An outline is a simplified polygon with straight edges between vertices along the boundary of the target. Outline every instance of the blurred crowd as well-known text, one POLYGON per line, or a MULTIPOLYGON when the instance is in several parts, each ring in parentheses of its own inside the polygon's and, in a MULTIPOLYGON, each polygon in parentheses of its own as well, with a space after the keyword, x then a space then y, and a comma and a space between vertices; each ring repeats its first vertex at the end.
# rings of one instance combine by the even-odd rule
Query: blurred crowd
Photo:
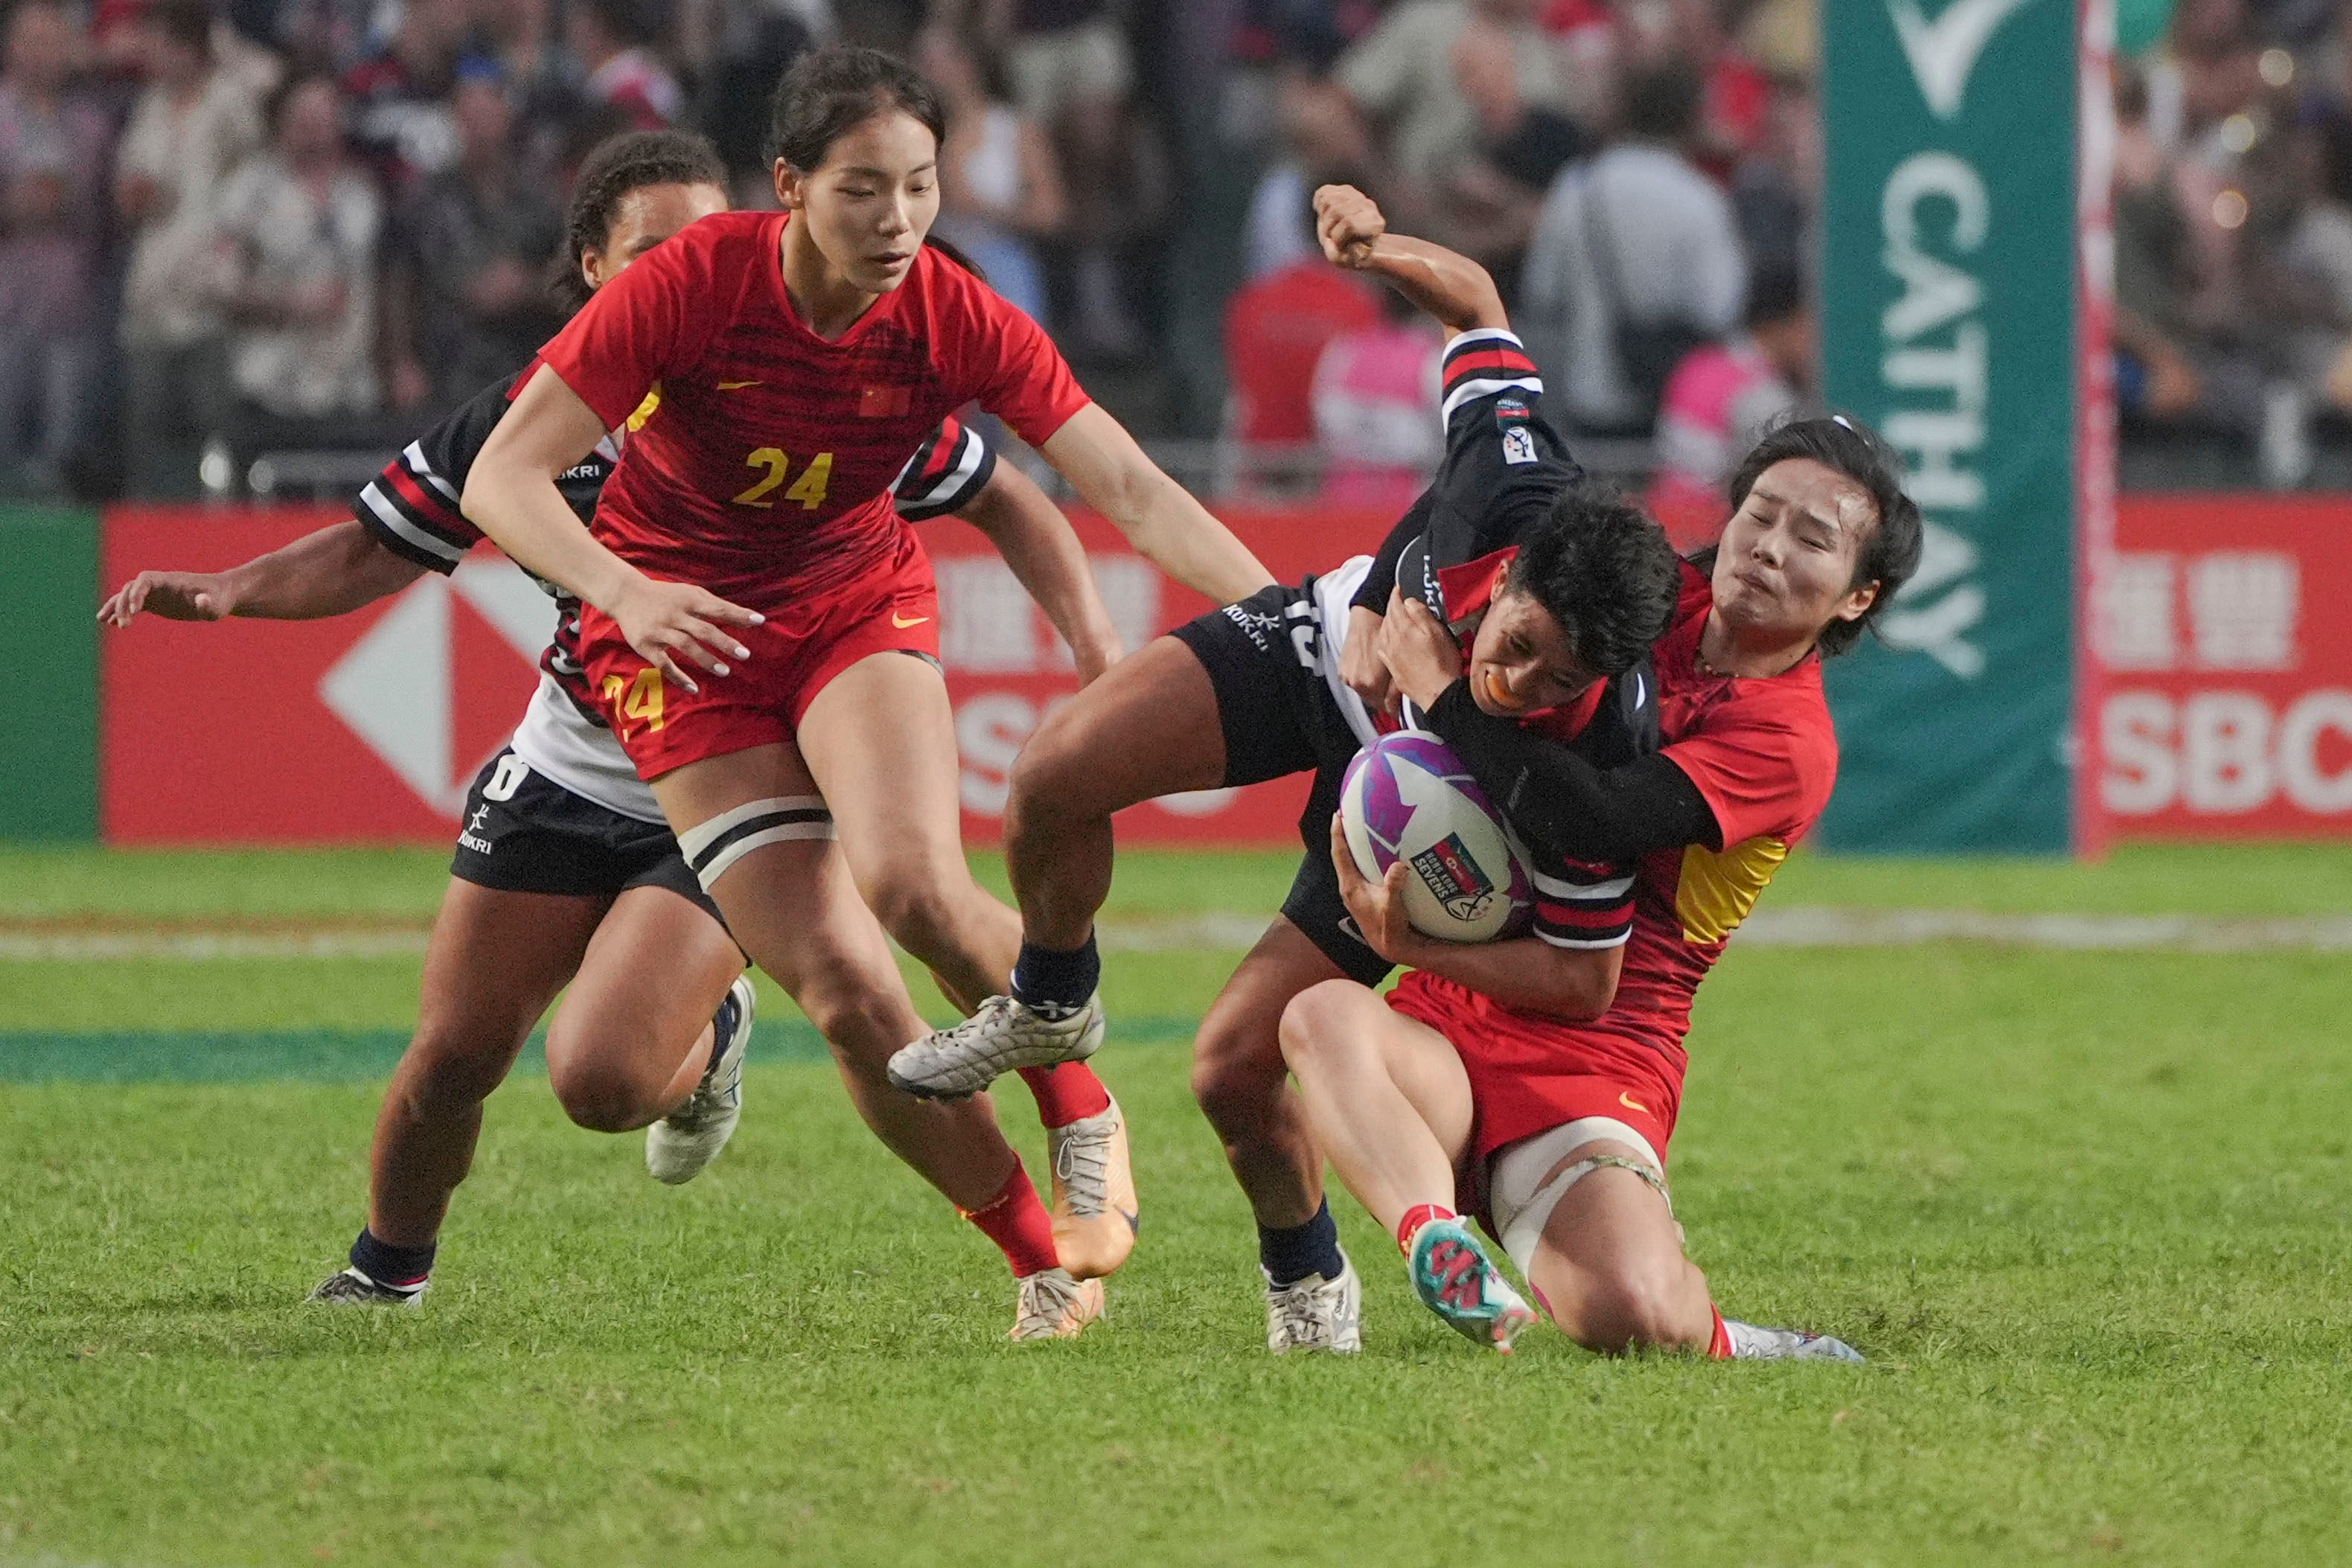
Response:
MULTIPOLYGON (((1636 451, 1669 523, 1711 517, 1724 468, 1764 422, 1817 397, 1813 300, 1821 180, 1818 0, 14 0, 0 62, 0 492, 173 497, 232 486, 253 454, 302 449, 379 453, 529 355, 557 323, 548 291, 570 171, 598 140, 630 127, 684 124, 713 138, 746 205, 767 203, 766 95, 798 51, 837 37, 902 50, 940 86, 950 112, 940 228, 1055 335, 1093 391, 1139 428, 1258 455, 1218 477, 1244 489, 1391 505, 1435 459, 1436 336, 1392 296, 1323 265, 1313 242, 1310 193, 1328 180, 1364 185, 1401 227, 1465 249, 1494 270, 1548 379, 1553 413, 1589 442, 1636 451)), ((2119 394, 2130 427, 2241 443, 2273 483, 2299 483, 2352 396, 2352 24, 2333 0, 2125 0, 2116 189, 2119 394)))

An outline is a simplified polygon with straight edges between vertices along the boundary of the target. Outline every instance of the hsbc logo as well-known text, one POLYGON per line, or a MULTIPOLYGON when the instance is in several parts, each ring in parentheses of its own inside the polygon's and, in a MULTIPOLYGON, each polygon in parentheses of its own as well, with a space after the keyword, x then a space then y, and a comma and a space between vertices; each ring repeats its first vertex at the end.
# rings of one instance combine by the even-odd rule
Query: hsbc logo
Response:
POLYGON ((321 703, 426 804, 446 817, 458 814, 473 774, 501 742, 519 713, 479 715, 461 708, 457 694, 478 689, 485 679, 514 675, 507 655, 518 657, 525 672, 533 667, 550 634, 551 600, 521 570, 501 557, 467 559, 449 578, 428 574, 395 598, 390 608, 322 676, 317 688, 321 703), (485 740, 479 720, 486 716, 500 727, 485 740))

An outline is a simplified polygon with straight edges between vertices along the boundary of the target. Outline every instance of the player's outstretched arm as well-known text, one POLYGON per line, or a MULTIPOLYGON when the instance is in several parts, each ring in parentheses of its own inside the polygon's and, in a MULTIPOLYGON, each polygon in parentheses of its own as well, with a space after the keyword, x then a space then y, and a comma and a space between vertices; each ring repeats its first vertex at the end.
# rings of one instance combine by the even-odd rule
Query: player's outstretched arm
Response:
POLYGON ((1169 575, 1221 604, 1237 601, 1275 580, 1249 549, 1192 497, 1151 462, 1122 425, 1097 405, 1090 403, 1071 416, 1040 448, 1045 457, 1072 485, 1081 498, 1113 522, 1138 549, 1169 575))
POLYGON ((1082 685, 1093 681, 1125 652, 1090 570, 1085 549, 1063 512, 1035 484, 1007 461, 998 460, 984 488, 955 514, 985 535, 1071 649, 1082 685))
POLYGON ((1350 185, 1325 185, 1314 196, 1318 238, 1328 260, 1344 268, 1381 276, 1454 334, 1483 328, 1508 328, 1508 318, 1492 275, 1471 258, 1431 242, 1388 233, 1384 215, 1370 197, 1350 185))
POLYGON ((557 476, 583 460, 606 434, 603 421, 558 374, 533 374, 489 437, 467 476, 460 503, 463 514, 520 565, 610 614, 638 654, 689 692, 699 690, 687 663, 723 676, 730 672, 726 659, 750 656, 725 626, 758 624, 764 617, 692 585, 648 578, 594 538, 557 488, 557 476))
POLYGON ((142 612, 178 622, 208 622, 226 617, 289 620, 327 618, 347 613, 405 588, 426 570, 383 547, 357 518, 324 527, 273 551, 218 573, 142 571, 110 596, 97 612, 100 622, 122 628, 142 612))
POLYGON ((1391 865, 1385 883, 1372 883, 1358 868, 1336 812, 1331 822, 1331 852, 1343 899, 1369 945, 1390 962, 1434 973, 1501 1004, 1578 1021, 1601 1016, 1612 1005, 1622 964, 1623 946, 1588 949, 1559 947, 1533 936, 1476 944, 1454 943, 1429 937, 1413 929, 1406 916, 1403 888, 1408 870, 1402 861, 1391 865))

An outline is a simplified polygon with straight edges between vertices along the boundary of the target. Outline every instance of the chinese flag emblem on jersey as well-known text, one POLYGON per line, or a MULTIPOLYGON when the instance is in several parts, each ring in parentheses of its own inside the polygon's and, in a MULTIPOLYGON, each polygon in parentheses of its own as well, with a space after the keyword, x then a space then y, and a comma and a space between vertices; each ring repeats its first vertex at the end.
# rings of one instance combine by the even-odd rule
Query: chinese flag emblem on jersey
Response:
POLYGON ((859 412, 861 417, 869 418, 902 417, 909 412, 911 401, 910 388, 905 387, 868 386, 863 389, 859 412))

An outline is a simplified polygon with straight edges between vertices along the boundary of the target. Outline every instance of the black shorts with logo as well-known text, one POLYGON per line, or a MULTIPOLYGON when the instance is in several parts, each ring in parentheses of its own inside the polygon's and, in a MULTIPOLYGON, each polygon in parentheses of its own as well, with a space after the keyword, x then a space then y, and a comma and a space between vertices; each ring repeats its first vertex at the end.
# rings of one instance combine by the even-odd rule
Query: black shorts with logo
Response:
POLYGON ((635 887, 656 886, 677 893, 718 919, 720 913, 685 861, 667 825, 639 821, 589 800, 532 769, 510 750, 503 750, 485 766, 469 789, 451 869, 457 878, 496 890, 562 895, 613 897, 635 887))
POLYGON ((1374 986, 1394 967, 1358 936, 1339 891, 1329 851, 1330 823, 1338 810, 1343 774, 1361 744, 1327 683, 1311 576, 1297 587, 1277 584, 1177 627, 1171 632, 1201 660, 1216 695, 1225 749, 1224 786, 1240 787, 1311 770, 1316 779, 1298 823, 1305 854, 1280 911, 1349 977, 1374 986))

